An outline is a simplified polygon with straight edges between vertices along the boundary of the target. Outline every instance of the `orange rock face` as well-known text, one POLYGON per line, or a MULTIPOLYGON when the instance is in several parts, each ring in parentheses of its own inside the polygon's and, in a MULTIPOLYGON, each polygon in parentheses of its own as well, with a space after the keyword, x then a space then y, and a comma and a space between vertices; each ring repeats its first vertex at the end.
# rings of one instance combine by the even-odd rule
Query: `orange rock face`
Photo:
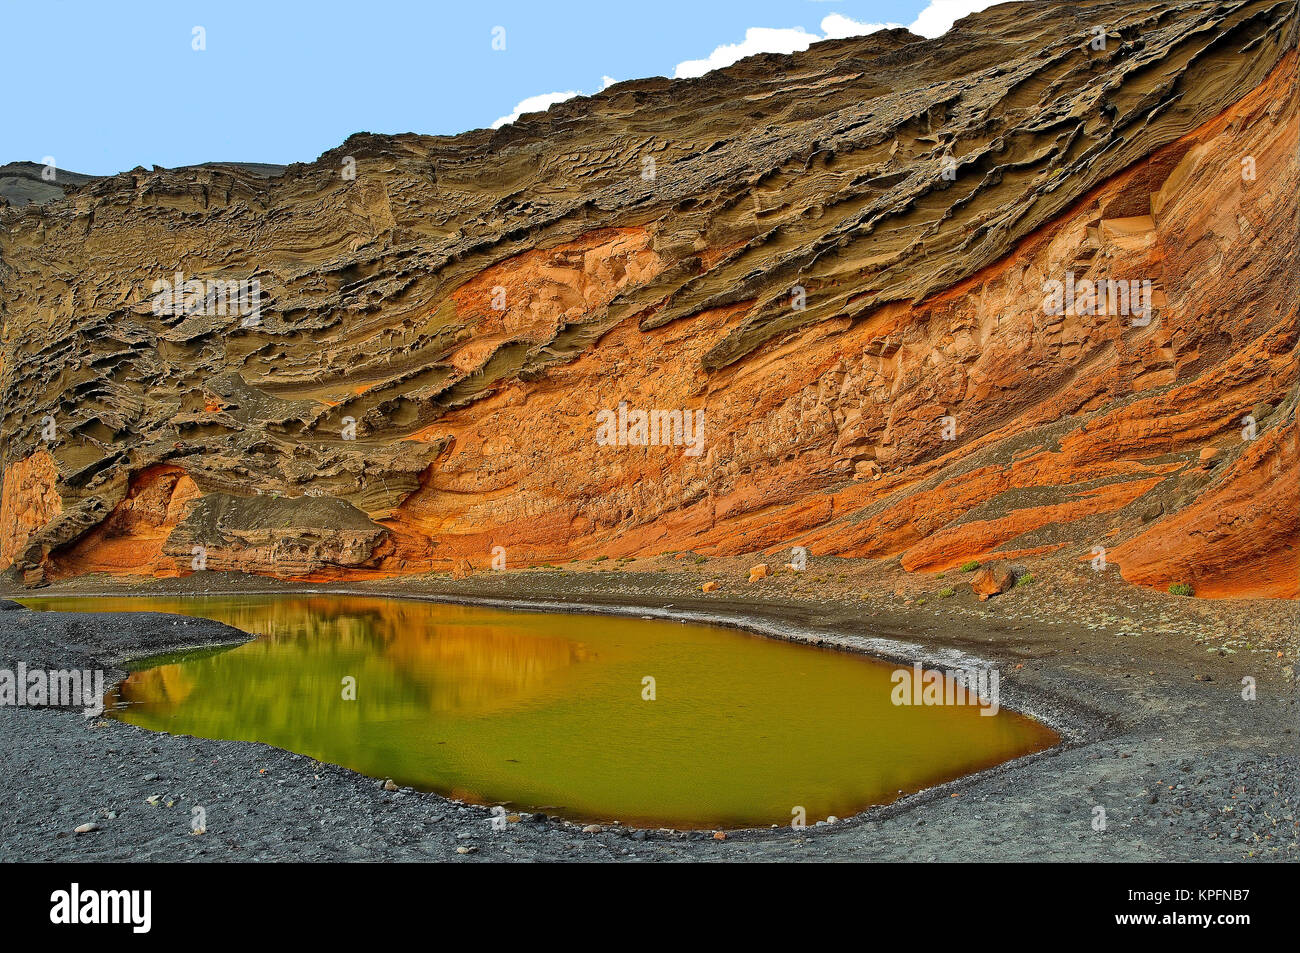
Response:
POLYGON ((1187 507, 1117 547, 1109 557, 1119 564, 1124 578, 1138 584, 1163 588, 1178 582, 1189 582, 1198 596, 1295 598, 1300 554, 1300 536, 1297 532, 1297 480, 1300 475, 1300 430, 1293 418, 1290 423, 1273 429, 1254 439, 1218 479, 1187 507), (1252 540, 1249 548, 1243 546, 1242 539, 1252 540))
POLYGON ((62 500, 57 488, 58 475, 54 460, 49 453, 39 449, 30 456, 12 464, 4 469, 3 488, 0 492, 0 569, 7 569, 25 548, 32 531, 43 527, 62 512, 62 500))
POLYGON ((1015 582, 1014 574, 1009 567, 1001 563, 994 563, 982 567, 976 571, 971 581, 971 588, 981 601, 986 601, 991 597, 1005 592, 1014 586, 1015 582))
POLYGON ((180 569, 171 561, 163 559, 163 546, 201 493, 182 468, 171 466, 155 466, 142 471, 135 479, 126 496, 107 519, 57 555, 51 562, 50 575, 54 578, 90 572, 134 574, 178 575, 180 569))
POLYGON ((1162 588, 1187 580, 1200 596, 1300 596, 1300 483, 1295 434, 1300 387, 1300 161, 1295 13, 1255 0, 1238 7, 1145 3, 1117 13, 1115 47, 1096 57, 1074 35, 1069 5, 989 9, 938 42, 891 31, 722 71, 684 85, 646 80, 502 129, 446 139, 357 137, 357 183, 340 183, 330 154, 267 185, 210 169, 123 175, 87 186, 47 208, 4 212, 0 251, 21 293, 6 315, 7 400, 0 561, 43 574, 191 572, 197 547, 209 567, 312 580, 480 570, 603 556, 785 554, 895 559, 910 573, 1044 554, 1084 560, 1101 547, 1131 583, 1162 588), (218 315, 156 320, 143 293, 166 258, 194 274, 259 272, 267 295, 265 322, 252 332, 218 315), (65 396, 41 347, 48 346, 113 400, 65 396), (77 287, 77 311, 59 295, 67 261, 109 259, 118 270, 77 287), (69 404, 50 451, 35 448, 32 418, 69 404))
MULTIPOLYGON (((1294 269, 1294 252, 1270 254, 1240 232, 1251 221, 1281 225, 1293 210, 1283 192, 1296 180, 1294 157, 1283 148, 1298 126, 1267 119, 1290 80, 1285 68, 1263 89, 1223 116, 1097 190, 1087 201, 1022 244, 1013 256, 930 302, 884 308, 872 321, 821 326, 771 347, 731 373, 666 376, 666 368, 693 368, 744 312, 705 313, 649 334, 630 325, 613 329, 596 349, 531 386, 510 385, 472 408, 452 413, 428 432, 453 448, 435 467, 434 481, 401 506, 402 520, 479 559, 498 543, 534 562, 584 555, 644 555, 681 547, 716 556, 799 543, 819 554, 901 558, 908 571, 939 571, 979 557, 1033 555, 1069 546, 1081 554, 1141 525, 1138 511, 1152 497, 1203 492, 1194 468, 1206 440, 1222 441, 1227 456, 1248 454, 1237 435, 1239 417, 1261 400, 1288 404, 1277 420, 1294 419, 1297 373, 1296 302, 1277 299, 1247 323, 1223 327, 1215 314, 1249 306, 1257 290, 1274 286, 1276 269, 1294 269), (703 390, 713 442, 702 461, 657 447, 630 454, 594 445, 590 428, 597 411, 626 395, 686 406, 703 390), (1082 276, 1155 274, 1158 291, 1151 324, 1134 328, 1115 316, 1044 315, 1035 288, 1072 267, 1082 276), (1160 214, 1109 231, 1109 210, 1155 200, 1163 174, 1193 185, 1160 201, 1160 214), (1277 162, 1264 189, 1241 181, 1238 156, 1243 126, 1258 131, 1257 162, 1277 162), (863 483, 857 468, 864 459, 885 468, 882 480, 863 483), (947 451, 941 428, 945 415, 956 420, 954 447, 947 451), (1211 208, 1204 194, 1228 196, 1211 208), (498 489, 483 491, 484 473, 498 489)), ((1198 583, 1198 595, 1297 595, 1297 481, 1282 463, 1266 477, 1279 504, 1271 534, 1225 533, 1220 543, 1241 565, 1217 585, 1198 583), (1244 578, 1262 572, 1273 582, 1242 587, 1244 578)), ((1189 555, 1195 513, 1170 526, 1189 555)), ((1164 587, 1164 577, 1124 572, 1127 579, 1164 587)), ((1110 557, 1123 566, 1132 550, 1123 547, 1110 557)))

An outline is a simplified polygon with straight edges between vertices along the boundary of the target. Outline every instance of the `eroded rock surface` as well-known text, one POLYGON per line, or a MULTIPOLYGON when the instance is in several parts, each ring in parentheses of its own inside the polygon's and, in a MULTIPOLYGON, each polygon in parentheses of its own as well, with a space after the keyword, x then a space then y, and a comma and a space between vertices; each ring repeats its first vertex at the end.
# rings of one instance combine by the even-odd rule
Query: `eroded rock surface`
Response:
POLYGON ((177 575, 197 566, 315 579, 515 566, 601 555, 771 552, 800 545, 817 554, 899 559, 907 571, 939 571, 973 559, 1060 552, 1088 559, 1102 545, 1130 581, 1155 587, 1186 580, 1202 595, 1297 596, 1299 493, 1297 458, 1300 102, 1294 0, 1003 4, 967 18, 936 41, 895 30, 747 60, 695 80, 634 80, 503 127, 450 137, 357 135, 316 161, 267 174, 228 165, 131 172, 92 181, 49 203, 0 210, 4 408, 0 559, 30 583, 91 571, 177 575), (678 439, 647 446, 597 440, 600 413, 625 410, 703 414, 699 453, 678 439), (1055 313, 1045 304, 1050 281, 1151 283, 1139 319, 1077 301, 1055 313), (156 284, 179 275, 210 290, 159 314, 156 284), (211 294, 212 281, 257 283, 256 321, 229 296, 211 294))

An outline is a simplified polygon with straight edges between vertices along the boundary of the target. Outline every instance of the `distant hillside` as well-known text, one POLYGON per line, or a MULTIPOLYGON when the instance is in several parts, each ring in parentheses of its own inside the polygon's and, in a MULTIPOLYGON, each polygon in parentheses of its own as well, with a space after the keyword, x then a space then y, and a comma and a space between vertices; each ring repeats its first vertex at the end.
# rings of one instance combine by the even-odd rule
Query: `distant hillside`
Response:
POLYGON ((55 168, 53 182, 41 177, 46 167, 39 163, 22 161, 9 163, 0 167, 0 194, 11 206, 23 206, 29 204, 42 204, 60 198, 65 194, 64 186, 78 187, 92 181, 97 177, 55 168))
MULTIPOLYGON (((32 204, 40 205, 62 198, 69 188, 75 188, 104 177, 83 174, 55 168, 52 182, 42 176, 46 167, 39 163, 22 161, 0 165, 0 194, 9 205, 17 207, 32 204)), ((213 168, 236 169, 263 178, 272 178, 283 174, 286 166, 266 163, 244 162, 207 162, 190 168, 213 168)))

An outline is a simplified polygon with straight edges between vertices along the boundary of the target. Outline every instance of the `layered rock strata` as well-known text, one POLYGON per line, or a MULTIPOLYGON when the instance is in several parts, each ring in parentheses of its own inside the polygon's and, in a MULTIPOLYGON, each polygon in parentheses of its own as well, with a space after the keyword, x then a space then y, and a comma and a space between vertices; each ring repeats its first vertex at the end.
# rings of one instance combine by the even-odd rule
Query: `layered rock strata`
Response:
POLYGON ((599 556, 773 552, 801 545, 814 554, 897 560, 906 572, 940 571, 971 560, 1047 554, 1112 561, 1137 585, 1191 584, 1199 596, 1298 596, 1300 475, 1297 429, 1300 259, 1300 102, 1295 1, 1151 2, 1002 4, 965 19, 934 41, 898 29, 747 60, 695 80, 631 80, 503 127, 450 137, 355 135, 336 150, 270 177, 224 166, 132 172, 92 181, 47 204, 0 210, 3 423, 0 561, 31 583, 90 572, 172 575, 206 567, 320 579, 525 565, 599 556))

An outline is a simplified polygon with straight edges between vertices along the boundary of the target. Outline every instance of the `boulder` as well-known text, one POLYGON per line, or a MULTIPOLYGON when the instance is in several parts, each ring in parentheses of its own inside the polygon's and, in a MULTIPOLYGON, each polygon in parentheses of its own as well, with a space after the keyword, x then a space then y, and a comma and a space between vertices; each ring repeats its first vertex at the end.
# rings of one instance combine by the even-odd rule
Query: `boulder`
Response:
POLYGON ((978 596, 981 601, 985 601, 992 596, 1002 593, 1012 588, 1015 582, 1015 575, 1010 566, 1003 563, 990 563, 976 571, 971 582, 972 589, 978 596))

